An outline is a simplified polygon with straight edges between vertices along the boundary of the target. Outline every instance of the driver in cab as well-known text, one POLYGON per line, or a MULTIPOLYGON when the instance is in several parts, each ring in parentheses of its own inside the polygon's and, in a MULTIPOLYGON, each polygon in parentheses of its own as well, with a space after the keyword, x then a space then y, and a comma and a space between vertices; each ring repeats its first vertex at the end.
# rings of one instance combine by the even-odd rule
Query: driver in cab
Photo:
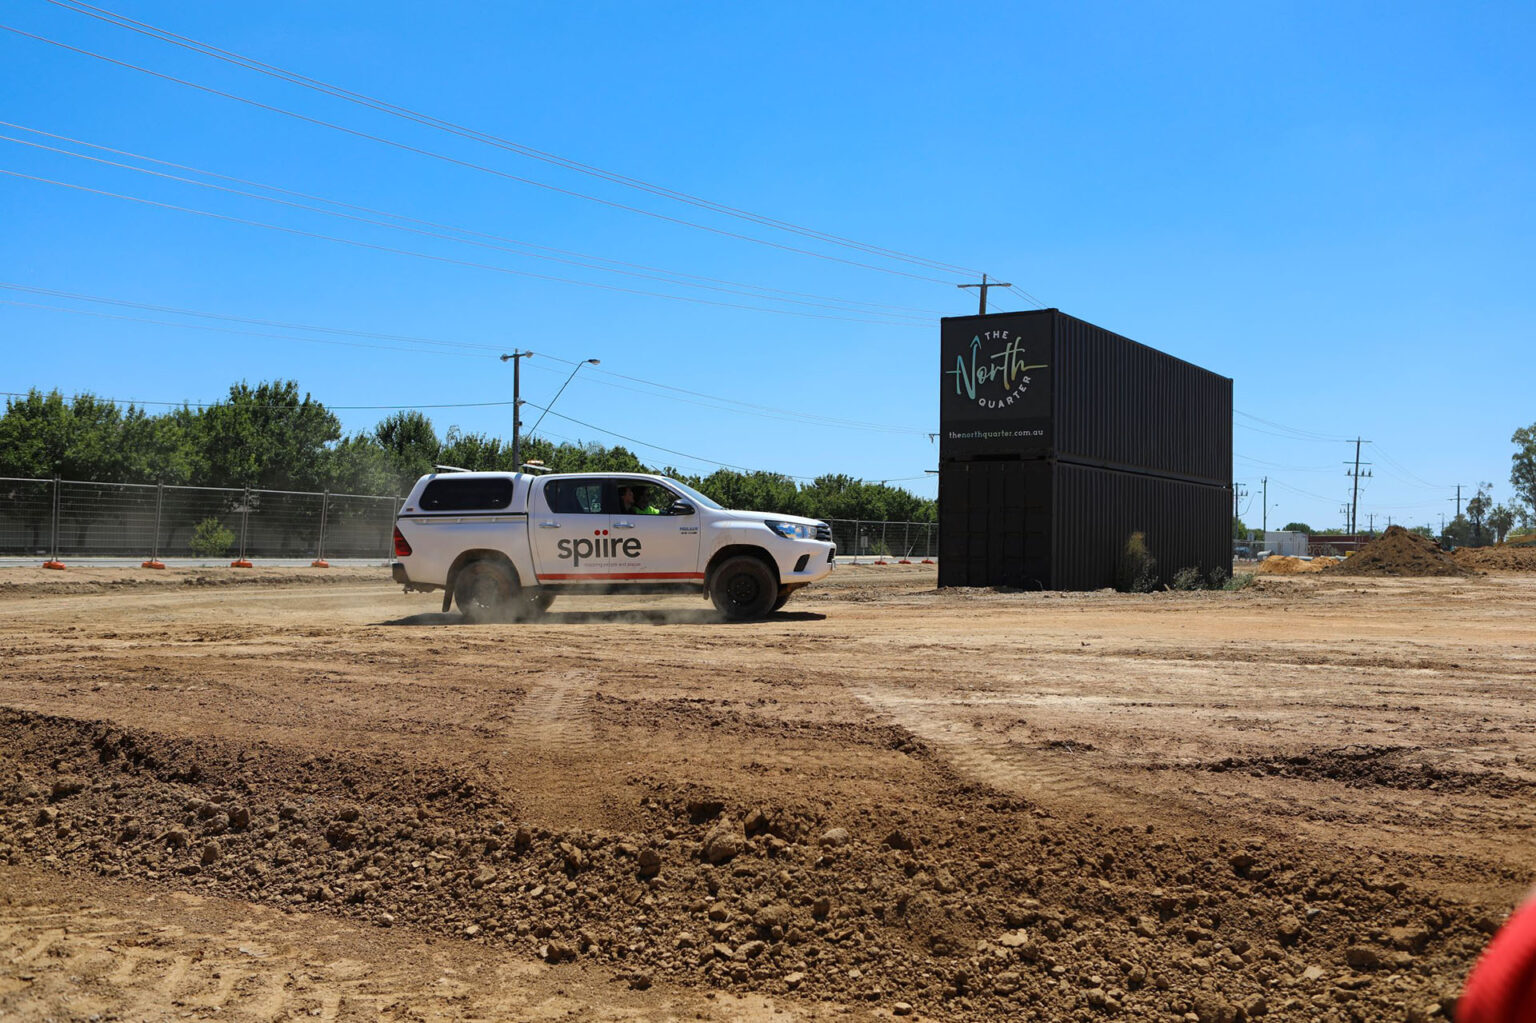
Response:
POLYGON ((658 515, 662 512, 655 505, 653 492, 654 488, 641 486, 639 496, 636 495, 636 488, 626 484, 621 487, 619 495, 619 510, 621 514, 658 515))

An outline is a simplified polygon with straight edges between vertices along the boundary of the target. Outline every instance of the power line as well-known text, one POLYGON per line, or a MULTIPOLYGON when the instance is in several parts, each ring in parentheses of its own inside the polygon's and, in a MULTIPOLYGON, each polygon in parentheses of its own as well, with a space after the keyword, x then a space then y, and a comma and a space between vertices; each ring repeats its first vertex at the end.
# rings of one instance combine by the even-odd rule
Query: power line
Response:
POLYGON ((937 270, 974 275, 977 271, 836 235, 741 209, 573 160, 306 76, 76 0, 48 0, 56 6, 167 43, 339 99, 559 167, 717 213, 860 251, 937 270))
POLYGON ((1275 485, 1292 492, 1321 501, 1328 502, 1333 502, 1335 498, 1327 497, 1305 490, 1292 486, 1277 479, 1271 480, 1275 485))
POLYGON ((1440 485, 1431 483, 1418 476, 1404 465, 1391 457, 1381 446, 1378 442, 1372 442, 1373 449, 1379 457, 1406 475, 1412 482, 1429 489, 1445 489, 1440 485))
MULTIPOLYGON (((1352 442, 1354 438, 1336 437, 1290 426, 1235 409, 1234 414, 1285 432, 1276 436, 1286 436, 1292 439, 1306 440, 1320 442, 1352 442)), ((1268 431, 1260 430, 1254 427, 1245 427, 1262 433, 1268 431)), ((1235 424, 1241 426, 1245 424, 1235 424)))
POLYGON ((1335 466, 1324 466, 1310 467, 1286 465, 1255 458, 1245 455, 1237 454, 1233 457, 1239 460, 1273 468, 1298 472, 1319 473, 1323 472, 1332 473, 1336 471, 1335 466))
MULTIPOLYGON (((499 352, 503 347, 405 335, 382 334, 363 331, 213 313, 82 294, 0 281, 0 289, 121 307, 193 317, 279 328, 403 342, 448 348, 460 348, 483 352, 499 352)), ((89 310, 70 309, 66 307, 40 306, 38 307, 91 315, 102 315, 89 310)), ((291 340, 315 340, 295 337, 291 340)), ((188 325, 169 323, 175 327, 188 325)))
POLYGON ((655 219, 773 248, 791 253, 933 283, 950 284, 944 279, 858 261, 788 245, 679 218, 568 189, 366 132, 193 82, 9 26, 0 23, 0 29, 28 38, 190 88, 391 147, 571 197, 634 213, 655 219))
POLYGON ((820 308, 865 307, 846 311, 866 311, 903 319, 921 319, 910 314, 942 315, 939 311, 889 305, 783 290, 664 269, 549 247, 451 225, 428 221, 196 168, 1 121, 3 125, 66 142, 277 193, 402 221, 398 224, 327 209, 150 169, 0 134, 0 140, 124 170, 332 217, 537 259, 672 284, 820 308), (823 302, 802 301, 820 298, 823 302))
MULTIPOLYGON (((206 331, 241 336, 261 337, 270 339, 399 352, 417 351, 410 348, 333 339, 313 338, 218 326, 209 324, 181 323, 93 310, 79 309, 0 298, 0 304, 16 307, 63 312, 100 318, 159 326, 206 331)), ((465 352, 443 351, 436 354, 468 358, 480 357, 465 352)))
POLYGON ((1042 308, 1046 308, 1046 303, 1018 286, 1010 284, 1007 289, 1033 303, 1037 307, 1042 308))
MULTIPOLYGON (((648 390, 599 379, 601 385, 705 408, 784 421, 797 421, 821 426, 898 434, 925 435, 921 429, 846 419, 752 403, 597 368, 583 378, 591 380, 594 373, 643 386, 648 390)), ((0 282, 0 289, 176 315, 279 328, 463 349, 467 352, 452 351, 439 353, 481 358, 478 353, 500 352, 504 347, 408 336, 376 333, 219 314, 0 282)), ((350 344, 393 351, 408 351, 412 349, 240 330, 209 325, 180 323, 106 313, 99 311, 0 299, 3 304, 165 326, 204 330, 309 343, 350 344)), ((542 352, 541 359, 574 366, 577 361, 542 352)))
POLYGON ((870 323, 885 326, 918 326, 915 322, 834 315, 787 309, 779 309, 670 294, 538 273, 530 271, 427 253, 258 221, 105 190, 0 168, 1 174, 154 207, 182 212, 222 221, 267 229, 296 236, 327 241, 397 255, 405 255, 446 264, 485 270, 544 281, 703 305, 847 322, 870 323))

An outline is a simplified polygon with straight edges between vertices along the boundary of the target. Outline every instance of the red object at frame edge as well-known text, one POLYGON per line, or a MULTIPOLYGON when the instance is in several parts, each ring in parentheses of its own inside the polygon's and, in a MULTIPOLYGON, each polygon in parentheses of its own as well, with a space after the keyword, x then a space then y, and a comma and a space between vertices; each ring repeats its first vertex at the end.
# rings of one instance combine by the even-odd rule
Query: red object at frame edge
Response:
POLYGON ((1493 938, 1471 971, 1455 1010, 1456 1023, 1522 1023, 1536 1019, 1536 898, 1531 898, 1521 905, 1493 938))

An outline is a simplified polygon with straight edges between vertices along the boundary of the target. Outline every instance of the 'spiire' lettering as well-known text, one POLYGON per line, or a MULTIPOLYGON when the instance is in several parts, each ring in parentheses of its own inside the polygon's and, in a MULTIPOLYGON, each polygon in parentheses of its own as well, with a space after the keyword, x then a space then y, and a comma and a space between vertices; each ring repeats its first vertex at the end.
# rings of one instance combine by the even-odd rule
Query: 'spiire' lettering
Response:
POLYGON ((563 539, 559 540, 556 547, 558 557, 562 560, 571 560, 574 567, 579 567, 583 560, 614 558, 621 556, 628 559, 634 559, 640 556, 642 549, 641 541, 636 537, 620 538, 596 537, 597 538, 563 539))

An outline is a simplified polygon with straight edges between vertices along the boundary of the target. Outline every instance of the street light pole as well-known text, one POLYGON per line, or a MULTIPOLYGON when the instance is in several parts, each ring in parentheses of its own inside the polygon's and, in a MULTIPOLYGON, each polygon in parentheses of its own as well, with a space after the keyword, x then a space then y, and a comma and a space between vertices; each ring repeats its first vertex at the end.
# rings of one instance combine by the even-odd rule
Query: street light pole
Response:
POLYGON ((521 472, 520 442, 520 359, 534 356, 531 351, 514 350, 512 354, 501 354, 500 359, 504 362, 512 360, 514 368, 514 406, 512 440, 513 472, 521 472))
POLYGON ((578 363, 556 394, 544 408, 539 418, 529 431, 530 437, 536 431, 542 420, 572 380, 578 371, 586 364, 599 365, 601 360, 595 358, 591 358, 578 363))

